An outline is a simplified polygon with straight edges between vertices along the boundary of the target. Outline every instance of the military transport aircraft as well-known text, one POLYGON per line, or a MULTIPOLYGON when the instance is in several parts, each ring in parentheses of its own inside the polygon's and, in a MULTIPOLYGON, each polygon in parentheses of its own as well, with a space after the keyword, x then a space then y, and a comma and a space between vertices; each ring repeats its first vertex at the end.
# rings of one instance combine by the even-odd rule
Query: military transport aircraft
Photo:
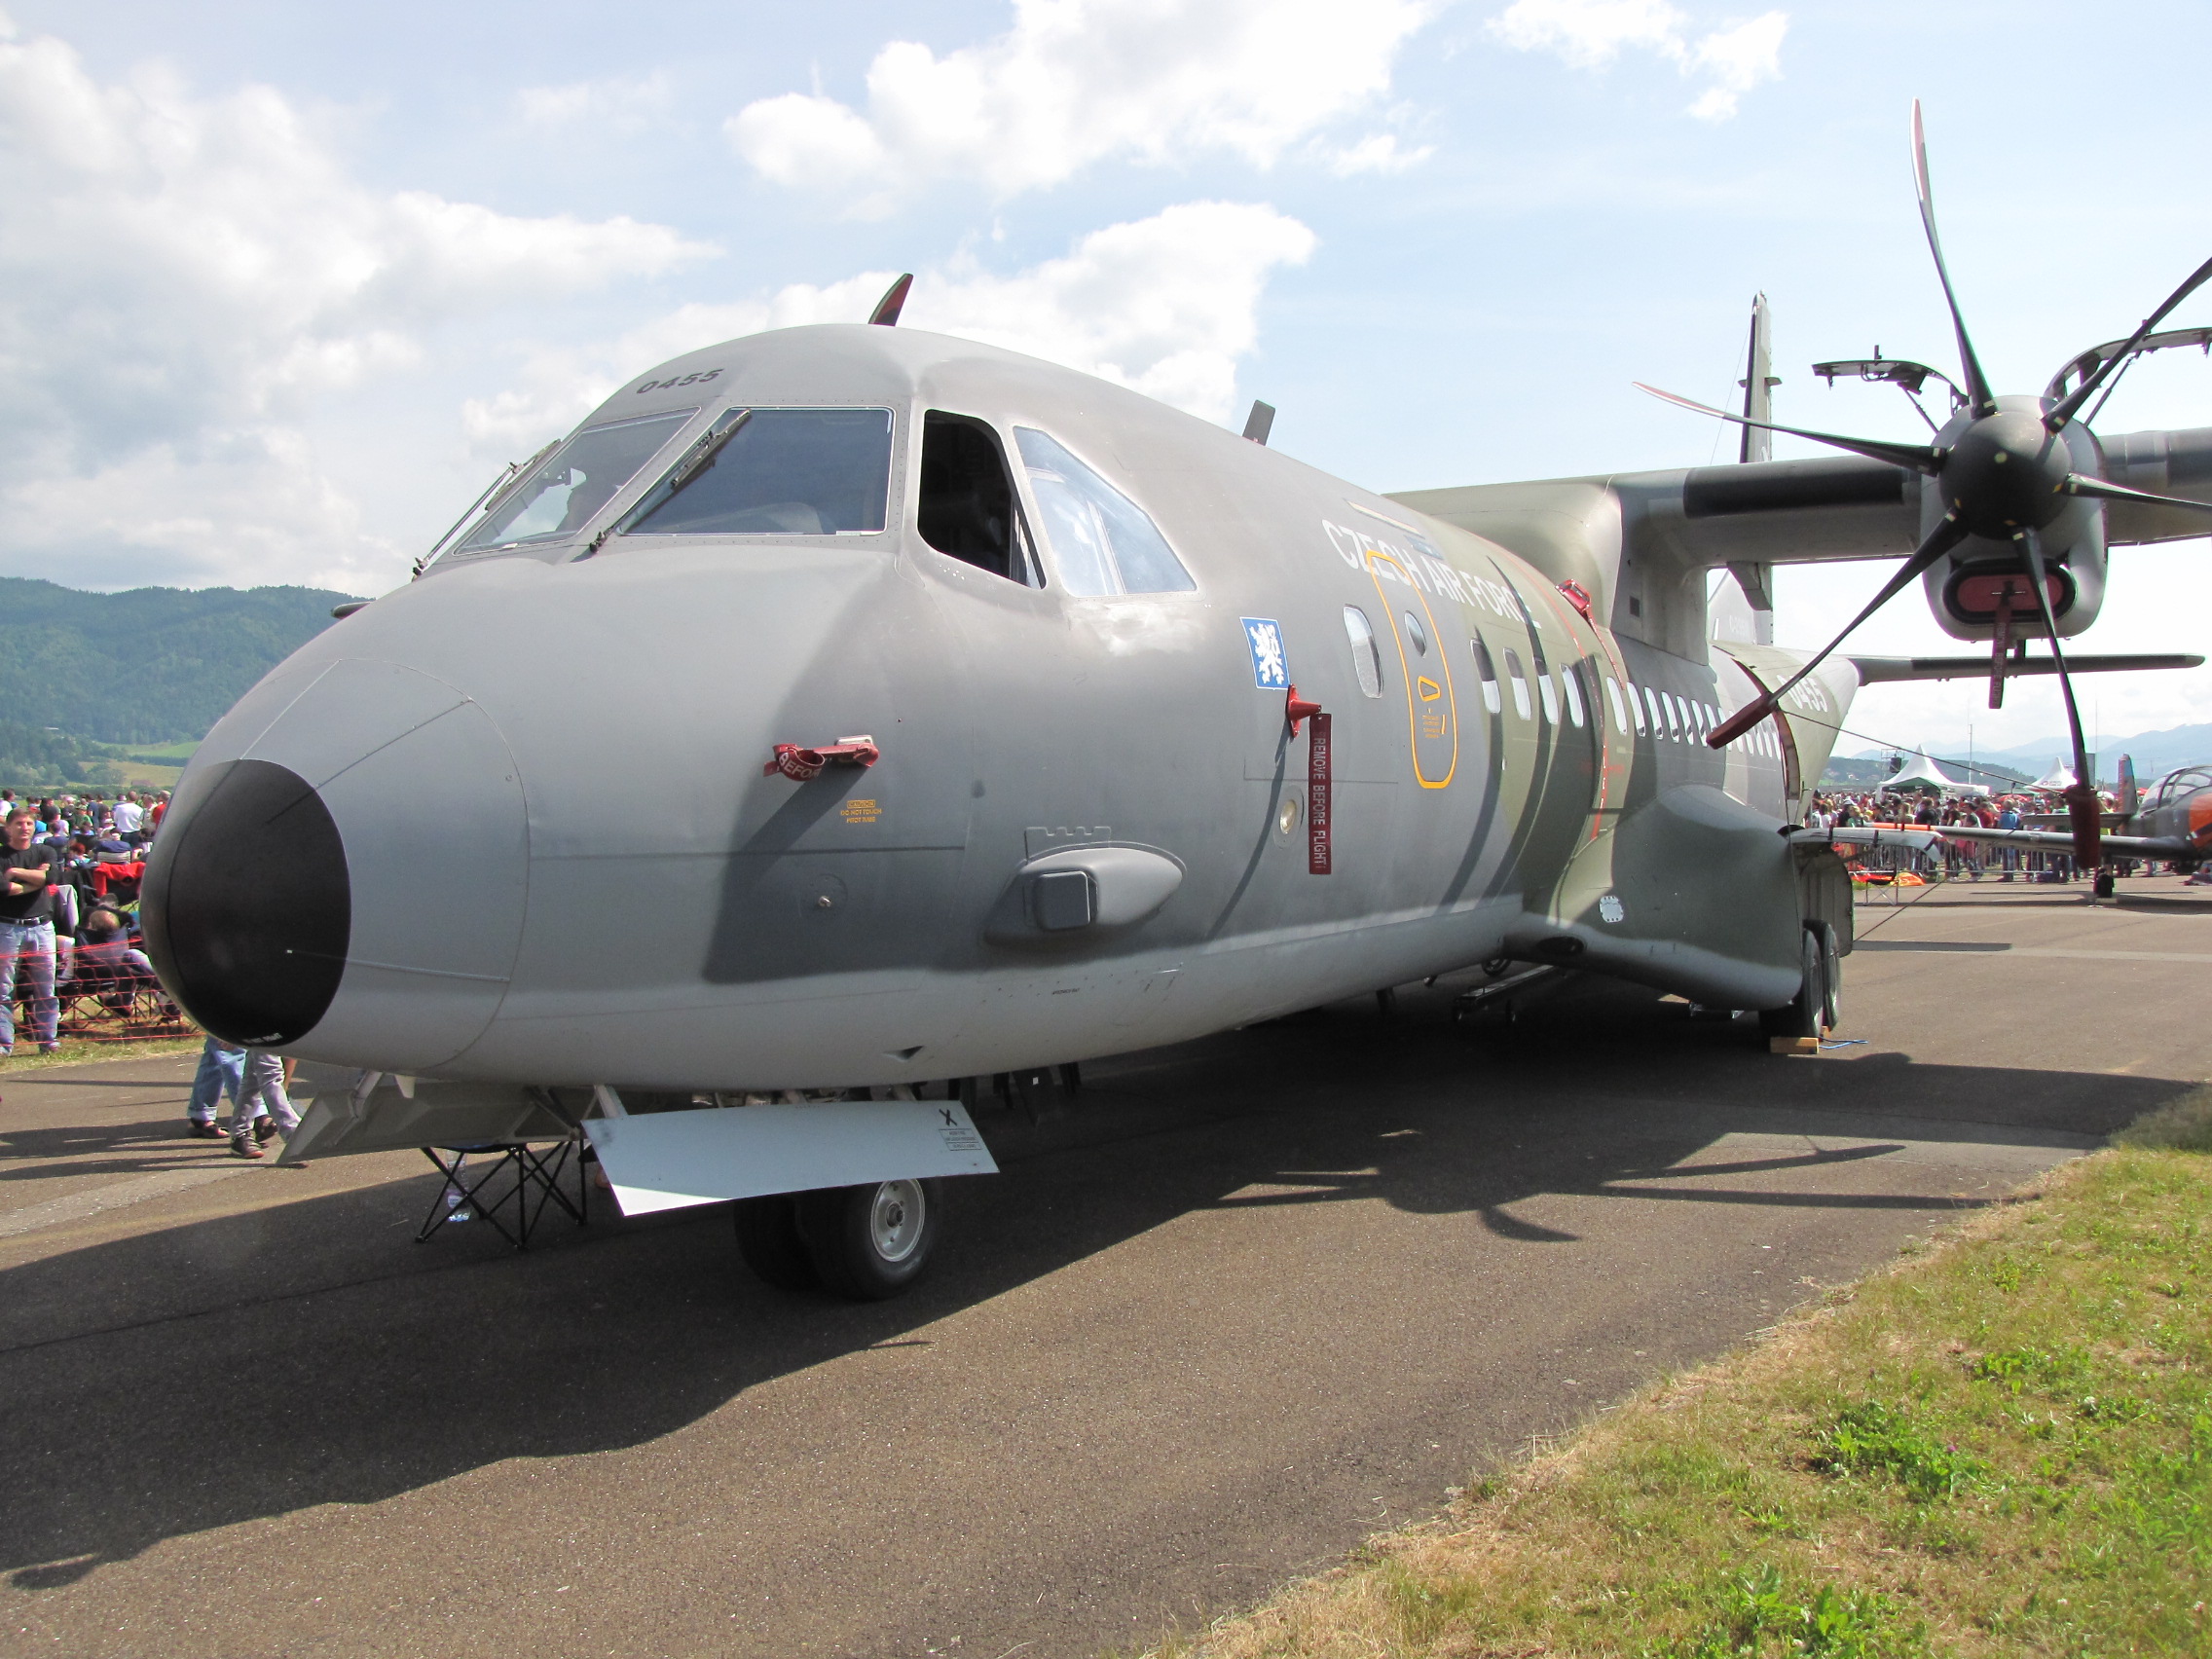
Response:
MULTIPOLYGON (((1117 386, 1006 350, 896 327, 903 281, 867 324, 792 328, 704 349, 650 369, 486 494, 409 584, 360 608, 274 670, 214 727, 179 784, 143 887, 147 940, 168 988, 213 1033, 299 1056, 312 1109, 284 1156, 565 1135, 582 1126, 627 1211, 735 1198, 746 1256, 771 1277, 879 1297, 912 1282, 937 1236, 934 1178, 994 1167, 966 1111, 970 1080, 1185 1039, 1501 957, 1614 975, 1809 1035, 1832 1021, 1853 900, 1831 834, 1795 828, 1860 683, 1974 672, 1973 662, 1814 656, 1713 635, 1709 573, 1725 568, 1759 608, 1778 563, 1913 555, 1885 593, 1921 574, 1942 625, 2019 671, 2009 638, 2073 636, 2096 615, 2112 545, 2200 534, 2212 488, 2212 428, 2097 440, 2077 411, 2152 334, 2089 353, 2080 387, 2039 398, 1993 398, 1960 329, 1967 402, 1928 446, 1838 439, 1853 455, 1381 496, 1117 386)), ((1766 377, 1755 336, 1749 415, 1763 421, 1766 377)))

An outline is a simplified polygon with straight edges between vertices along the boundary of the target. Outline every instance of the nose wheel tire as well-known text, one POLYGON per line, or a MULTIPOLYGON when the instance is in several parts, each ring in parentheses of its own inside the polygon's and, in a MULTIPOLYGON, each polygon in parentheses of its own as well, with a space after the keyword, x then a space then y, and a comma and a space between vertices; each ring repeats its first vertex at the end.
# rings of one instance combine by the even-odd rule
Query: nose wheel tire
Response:
POLYGON ((908 1179, 816 1191, 797 1195, 797 1228, 823 1288, 853 1300, 883 1300, 902 1294, 926 1272, 939 1232, 941 1207, 937 1181, 908 1179))
POLYGON ((2112 898, 2115 894, 2115 874, 2110 868, 2100 868, 2093 877, 2093 896, 2100 898, 2112 898))
POLYGON ((780 1289, 796 1291, 817 1289, 819 1284, 812 1257, 799 1231, 795 1195, 782 1194, 740 1200, 735 1206, 736 1236, 741 1257, 760 1279, 780 1289))

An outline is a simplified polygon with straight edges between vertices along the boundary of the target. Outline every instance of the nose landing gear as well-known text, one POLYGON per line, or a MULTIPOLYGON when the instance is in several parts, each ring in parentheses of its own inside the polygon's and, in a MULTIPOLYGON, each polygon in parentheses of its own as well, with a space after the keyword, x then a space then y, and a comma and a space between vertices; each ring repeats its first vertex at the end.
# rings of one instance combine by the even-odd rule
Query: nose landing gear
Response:
POLYGON ((940 1231, 940 1188, 938 1181, 905 1179, 743 1199, 736 1206, 736 1235, 741 1255, 760 1277, 779 1288, 797 1290, 819 1288, 851 1301, 885 1300, 903 1293, 925 1273, 940 1231))

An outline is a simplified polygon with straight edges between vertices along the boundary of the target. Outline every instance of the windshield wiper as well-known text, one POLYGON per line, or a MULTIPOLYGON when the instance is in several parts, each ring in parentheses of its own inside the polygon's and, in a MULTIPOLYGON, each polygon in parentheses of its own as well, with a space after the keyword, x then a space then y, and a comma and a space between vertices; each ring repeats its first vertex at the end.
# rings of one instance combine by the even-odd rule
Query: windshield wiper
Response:
POLYGON ((753 410, 745 409, 727 426, 707 435, 695 445, 693 451, 671 474, 663 500, 685 488, 711 464, 722 449, 752 418, 753 410))
POLYGON ((631 526, 650 511, 656 509, 698 478, 752 418, 753 409, 739 410, 727 425, 703 435, 659 487, 646 493, 629 509, 592 537, 579 558, 588 558, 596 554, 610 536, 628 532, 631 526))
POLYGON ((525 461, 510 463, 413 566, 413 574, 418 578, 460 530, 479 516, 488 516, 507 500, 563 440, 557 436, 525 461))

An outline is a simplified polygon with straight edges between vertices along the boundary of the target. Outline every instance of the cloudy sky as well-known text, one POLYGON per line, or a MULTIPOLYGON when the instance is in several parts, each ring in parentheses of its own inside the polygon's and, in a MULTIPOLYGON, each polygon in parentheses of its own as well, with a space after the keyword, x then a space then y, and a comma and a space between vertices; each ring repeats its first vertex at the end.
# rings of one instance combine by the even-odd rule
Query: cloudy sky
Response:
MULTIPOLYGON (((937 4, 386 0, 372 9, 254 0, 0 0, 0 570, 92 587, 310 582, 368 594, 389 587, 495 470, 565 427, 615 384, 679 351, 763 327, 858 318, 898 270, 920 273, 905 320, 1062 359, 1232 425, 1254 395, 1279 405, 1275 446, 1380 490, 1700 462, 1733 452, 1727 437, 1629 388, 1640 378, 1714 402, 1731 397, 1749 298, 1763 288, 1777 313, 1780 418, 1872 435, 1917 437, 1919 423, 1894 389, 1821 387, 1806 363, 1883 349, 1950 366, 1948 333, 1913 209, 1904 138, 1909 98, 1925 98, 1947 247, 1983 360, 2002 389, 2036 390, 2072 350, 2123 333, 2212 247, 2200 81, 2212 10, 2153 0, 2127 9, 2124 37, 2057 3, 1716 5, 1691 0, 948 0, 937 4)), ((2200 647, 2212 587, 2205 543, 2118 553, 2099 648, 2200 647)), ((1854 724, 1872 739, 1994 749, 2057 732, 2055 696, 2022 685, 1994 716, 1974 686, 1869 691, 1854 724)), ((2177 352, 2140 368, 2099 423, 2105 431, 2212 424, 2212 363, 2177 352)), ((2111 735, 2212 719, 2212 673, 2097 682, 2090 719, 2111 735)), ((1865 567, 1784 575, 1780 637, 1812 643, 1884 575, 1865 567)), ((1945 650, 1924 609, 1904 601, 1861 637, 1867 649, 1945 650)), ((2173 320, 2212 323, 2212 293, 2173 320)))

